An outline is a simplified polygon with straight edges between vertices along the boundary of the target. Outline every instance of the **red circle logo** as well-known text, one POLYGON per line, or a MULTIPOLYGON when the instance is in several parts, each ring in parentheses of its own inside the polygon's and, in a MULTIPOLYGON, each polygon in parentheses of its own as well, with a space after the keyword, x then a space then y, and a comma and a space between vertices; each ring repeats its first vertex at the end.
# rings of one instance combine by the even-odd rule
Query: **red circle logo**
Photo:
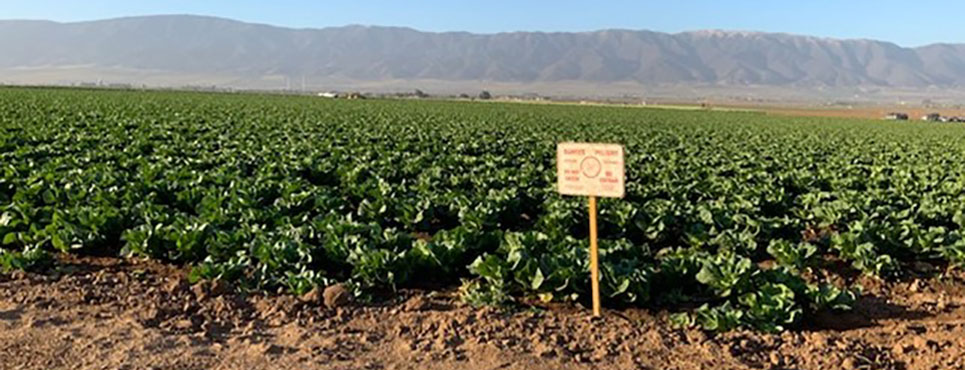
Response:
POLYGON ((583 173, 585 177, 592 178, 596 178, 600 173, 602 169, 602 164, 596 157, 588 156, 583 159, 580 166, 583 173))

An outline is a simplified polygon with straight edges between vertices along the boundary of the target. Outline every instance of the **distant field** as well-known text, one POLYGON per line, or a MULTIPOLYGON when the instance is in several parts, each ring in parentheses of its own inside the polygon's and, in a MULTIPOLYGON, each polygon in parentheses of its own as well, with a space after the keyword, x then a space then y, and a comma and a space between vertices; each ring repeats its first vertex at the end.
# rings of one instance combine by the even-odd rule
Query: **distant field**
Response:
POLYGON ((900 112, 908 114, 911 121, 919 120, 927 114, 938 113, 943 116, 956 116, 965 117, 965 109, 947 108, 930 108, 918 106, 883 106, 857 105, 850 107, 830 107, 813 104, 806 104, 790 105, 779 103, 770 103, 752 104, 728 102, 716 102, 703 105, 692 102, 678 102, 670 99, 664 102, 647 104, 583 101, 533 101, 523 100, 514 102, 537 104, 626 107, 677 110, 731 112, 755 112, 783 116, 812 117, 826 117, 881 120, 888 114, 892 112, 900 112))
POLYGON ((658 109, 669 110, 696 111, 735 112, 766 112, 766 107, 715 105, 703 105, 692 103, 659 103, 655 104, 629 103, 624 103, 586 100, 582 101, 554 100, 537 100, 515 99, 497 99, 483 102, 530 104, 545 105, 557 105, 576 106, 595 107, 628 108, 658 109))
POLYGON ((931 113, 938 113, 944 116, 965 116, 965 110, 961 109, 941 108, 905 107, 898 106, 894 107, 858 107, 852 108, 800 108, 770 107, 758 108, 768 113, 782 115, 814 117, 832 117, 866 119, 883 119, 888 113, 895 112, 900 112, 908 114, 910 120, 919 120, 924 116, 931 113))
POLYGON ((591 106, 384 100, 348 101, 282 96, 0 88, 0 231, 3 268, 36 268, 50 262, 49 252, 147 257, 192 266, 192 279, 224 279, 251 290, 278 290, 302 295, 315 287, 346 281, 358 295, 413 286, 461 286, 466 302, 501 305, 530 300, 584 302, 588 293, 585 200, 558 196, 555 191, 555 143, 565 140, 623 143, 627 153, 627 198, 602 201, 600 219, 604 295, 609 306, 674 307, 676 324, 721 331, 740 326, 771 331, 797 326, 818 311, 849 308, 857 292, 817 271, 832 266, 834 274, 902 275, 913 262, 965 263, 965 127, 954 124, 895 123, 852 119, 783 117, 755 113, 673 109, 625 109, 591 106))

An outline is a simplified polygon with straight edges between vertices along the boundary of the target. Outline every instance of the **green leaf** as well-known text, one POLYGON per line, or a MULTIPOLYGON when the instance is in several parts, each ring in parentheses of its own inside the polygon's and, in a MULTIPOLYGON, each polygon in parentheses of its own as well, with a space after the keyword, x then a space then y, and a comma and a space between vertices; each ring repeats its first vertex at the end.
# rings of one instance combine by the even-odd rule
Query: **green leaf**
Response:
POLYGON ((631 279, 622 279, 621 283, 618 285, 610 295, 611 297, 615 297, 626 292, 630 286, 631 281, 629 280, 631 279))
POLYGON ((544 276, 542 272, 539 268, 537 268, 532 280, 531 289, 536 291, 540 290, 540 288, 542 285, 544 281, 544 276))
POLYGON ((49 189, 48 189, 43 192, 42 196, 43 200, 46 204, 54 204, 56 201, 56 197, 53 192, 49 189))
POLYGON ((58 234, 54 234, 51 239, 52 245, 57 249, 63 252, 67 252, 69 250, 68 249, 64 242, 58 234))

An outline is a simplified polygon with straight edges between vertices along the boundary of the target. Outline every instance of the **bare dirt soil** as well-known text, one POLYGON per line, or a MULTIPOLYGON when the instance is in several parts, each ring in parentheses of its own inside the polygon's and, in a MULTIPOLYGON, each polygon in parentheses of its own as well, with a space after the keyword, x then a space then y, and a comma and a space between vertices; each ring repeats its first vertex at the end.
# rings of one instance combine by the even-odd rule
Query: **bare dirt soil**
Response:
POLYGON ((332 309, 326 307, 322 293, 299 298, 283 295, 240 294, 220 283, 187 284, 182 269, 152 262, 103 258, 62 257, 56 269, 42 274, 19 273, 0 275, 0 369, 543 369, 965 369, 965 274, 952 271, 934 273, 931 277, 890 283, 861 278, 866 290, 853 313, 821 315, 801 329, 776 335, 742 332, 712 335, 696 330, 673 330, 667 323, 665 313, 636 310, 607 311, 604 318, 594 320, 579 306, 563 306, 507 312, 465 306, 450 292, 403 291, 389 302, 345 305, 332 309))
POLYGON ((965 112, 961 109, 945 108, 909 107, 863 107, 859 106, 851 108, 832 108, 816 107, 804 108, 782 107, 761 107, 755 108, 770 114, 789 116, 818 117, 831 117, 865 119, 876 119, 883 120, 888 113, 895 112, 899 112, 908 114, 911 121, 920 121, 922 117, 928 114, 935 113, 948 117, 957 116, 965 116, 965 112))

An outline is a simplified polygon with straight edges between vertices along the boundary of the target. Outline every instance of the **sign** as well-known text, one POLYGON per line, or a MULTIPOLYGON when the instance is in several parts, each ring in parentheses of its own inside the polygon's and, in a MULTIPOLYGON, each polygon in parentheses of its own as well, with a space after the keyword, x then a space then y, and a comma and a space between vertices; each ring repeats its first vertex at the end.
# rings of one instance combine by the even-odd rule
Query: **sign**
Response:
POLYGON ((593 317, 601 317, 601 303, 599 283, 600 277, 598 262, 597 197, 609 197, 622 198, 625 192, 624 159, 624 151, 622 146, 614 144, 582 143, 558 143, 557 148, 557 161, 558 191, 564 195, 588 196, 589 214, 590 264, 593 317))
POLYGON ((582 143, 558 143, 557 148, 557 159, 558 191, 564 195, 593 196, 623 198, 625 191, 624 166, 624 151, 622 145, 612 144, 582 143))

